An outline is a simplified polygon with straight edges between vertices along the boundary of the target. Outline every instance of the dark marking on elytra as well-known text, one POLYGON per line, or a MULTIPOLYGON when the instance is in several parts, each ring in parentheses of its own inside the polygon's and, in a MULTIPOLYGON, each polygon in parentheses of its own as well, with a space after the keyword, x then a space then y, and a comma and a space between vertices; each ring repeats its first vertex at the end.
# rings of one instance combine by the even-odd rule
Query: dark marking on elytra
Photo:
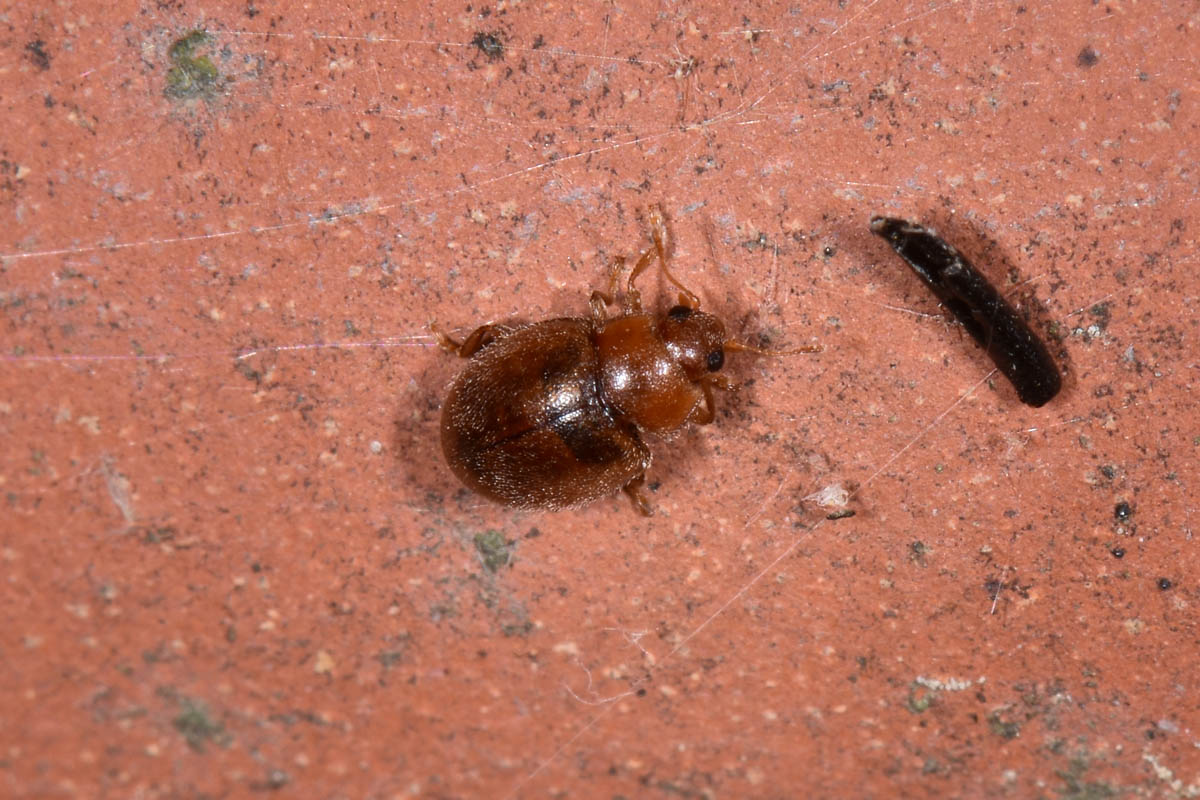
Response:
MULTIPOLYGON (((625 445, 615 437, 615 432, 610 419, 608 426, 593 426, 589 420, 579 421, 575 415, 564 415, 571 418, 559 418, 550 424, 551 429, 561 438, 574 457, 584 464, 600 465, 619 462, 625 453, 625 445)), ((595 413, 604 414, 597 409, 595 413)))

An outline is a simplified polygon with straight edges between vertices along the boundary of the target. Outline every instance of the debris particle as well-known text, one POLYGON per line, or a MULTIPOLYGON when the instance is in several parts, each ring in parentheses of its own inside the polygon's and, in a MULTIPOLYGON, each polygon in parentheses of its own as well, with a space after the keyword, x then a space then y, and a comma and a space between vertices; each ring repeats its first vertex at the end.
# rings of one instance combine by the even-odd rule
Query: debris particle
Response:
POLYGON ((485 33, 481 31, 476 33, 471 43, 479 49, 491 61, 495 61, 503 59, 505 46, 497 31, 493 32, 485 33))
POLYGON ((335 664, 334 660, 330 654, 325 650, 321 650, 316 653, 314 667, 314 671, 318 674, 329 674, 333 671, 335 664))
POLYGON ((51 63, 50 55, 45 51, 46 43, 39 39, 27 43, 25 47, 26 55, 30 62, 41 71, 45 71, 49 70, 51 63))
POLYGON ((1076 60, 1077 67, 1085 68, 1089 68, 1096 65, 1100 59, 1100 53, 1090 46, 1085 46, 1078 54, 1076 60))

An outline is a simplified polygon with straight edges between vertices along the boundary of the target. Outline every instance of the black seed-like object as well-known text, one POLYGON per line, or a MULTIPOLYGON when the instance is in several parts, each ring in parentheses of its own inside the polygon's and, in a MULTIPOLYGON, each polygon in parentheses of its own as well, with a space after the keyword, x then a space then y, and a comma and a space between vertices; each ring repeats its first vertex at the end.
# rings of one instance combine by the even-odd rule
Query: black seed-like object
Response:
POLYGON ((963 326, 1013 384, 1021 401, 1031 406, 1040 407, 1050 401, 1061 389, 1061 375, 1044 344, 1013 308, 979 272, 950 244, 925 227, 902 219, 876 216, 870 222, 871 231, 887 241, 963 326))

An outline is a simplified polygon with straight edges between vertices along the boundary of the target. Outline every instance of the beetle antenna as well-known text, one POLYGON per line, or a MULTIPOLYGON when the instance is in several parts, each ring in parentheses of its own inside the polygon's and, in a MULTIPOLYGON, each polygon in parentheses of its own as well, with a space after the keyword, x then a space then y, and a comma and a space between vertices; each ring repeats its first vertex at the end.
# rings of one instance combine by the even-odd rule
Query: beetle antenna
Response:
POLYGON ((731 339, 723 343, 723 348, 728 351, 739 352, 748 352, 760 355, 774 357, 800 353, 817 353, 823 350, 822 345, 804 345, 794 348, 778 350, 766 350, 742 343, 731 339))

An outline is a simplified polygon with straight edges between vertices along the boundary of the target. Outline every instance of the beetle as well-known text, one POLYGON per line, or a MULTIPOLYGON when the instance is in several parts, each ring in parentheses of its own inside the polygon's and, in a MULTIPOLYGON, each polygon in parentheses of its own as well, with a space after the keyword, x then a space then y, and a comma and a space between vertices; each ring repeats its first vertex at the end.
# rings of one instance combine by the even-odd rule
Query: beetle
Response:
POLYGON ((721 319, 700 309, 700 299, 675 278, 668 266, 669 241, 662 208, 649 211, 652 243, 630 268, 623 295, 618 292, 626 261, 617 257, 611 265, 608 292, 592 291, 589 316, 560 318, 512 326, 485 323, 459 343, 434 329, 444 349, 470 360, 450 385, 441 415, 441 443, 447 463, 464 485, 486 498, 517 508, 555 510, 578 507, 622 489, 642 516, 654 513, 642 490, 653 455, 641 437, 647 433, 668 439, 689 424, 707 425, 715 418, 713 391, 737 388, 721 373, 727 352, 747 351, 767 355, 820 351, 819 345, 767 352, 729 339, 721 319), (663 277, 679 290, 678 303, 661 316, 644 310, 635 281, 657 260, 663 277), (620 314, 609 318, 608 309, 620 301, 620 314))

